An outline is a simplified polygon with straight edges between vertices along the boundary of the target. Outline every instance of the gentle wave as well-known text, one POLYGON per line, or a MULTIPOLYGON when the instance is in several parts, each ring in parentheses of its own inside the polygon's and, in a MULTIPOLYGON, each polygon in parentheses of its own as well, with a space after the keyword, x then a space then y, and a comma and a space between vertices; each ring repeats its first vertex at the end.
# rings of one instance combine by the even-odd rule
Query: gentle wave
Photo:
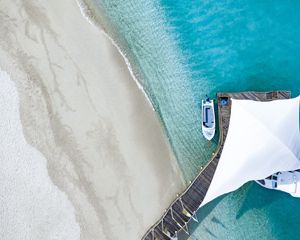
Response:
POLYGON ((145 91, 143 86, 142 85, 138 80, 133 71, 133 69, 129 60, 126 56, 127 55, 123 52, 121 48, 113 38, 94 20, 88 7, 85 3, 80 0, 76 0, 77 3, 83 17, 92 25, 100 30, 110 41, 116 48, 124 60, 125 63, 129 71, 132 78, 138 87, 144 95, 152 110, 155 111, 155 109, 152 102, 149 97, 145 91))
MULTIPOLYGON (((207 145, 201 133, 201 118, 199 106, 200 98, 195 97, 191 67, 187 62, 184 53, 178 44, 178 39, 179 35, 171 25, 165 13, 165 9, 161 8, 160 2, 155 0, 153 1, 146 0, 139 2, 115 0, 111 1, 101 0, 92 0, 91 9, 88 1, 88 6, 79 1, 79 6, 84 16, 97 27, 100 24, 106 35, 118 49, 127 64, 128 68, 136 83, 147 97, 148 101, 158 114, 160 121, 164 128, 166 135, 187 181, 192 180, 200 166, 204 164, 210 157, 212 152, 216 145, 215 143, 207 145)), ((206 85, 202 85, 201 94, 206 91, 206 85)))

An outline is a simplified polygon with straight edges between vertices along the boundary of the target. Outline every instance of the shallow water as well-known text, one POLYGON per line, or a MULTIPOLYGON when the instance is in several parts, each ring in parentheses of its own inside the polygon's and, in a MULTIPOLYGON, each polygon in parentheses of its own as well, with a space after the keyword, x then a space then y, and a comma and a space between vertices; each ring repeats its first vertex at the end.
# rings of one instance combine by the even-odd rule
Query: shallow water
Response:
MULTIPOLYGON (((233 91, 286 89, 291 91, 294 96, 300 94, 300 16, 300 1, 255 1, 237 0, 217 1, 209 0, 205 1, 187 0, 178 1, 164 0, 123 1, 119 0, 95 0, 97 5, 106 16, 106 28, 121 47, 131 63, 133 70, 149 96, 158 114, 187 181, 192 179, 207 160, 216 146, 217 137, 213 143, 205 141, 201 134, 199 104, 202 97, 207 93, 211 96, 220 91, 233 91)), ((297 224, 300 216, 300 201, 282 193, 263 189, 252 182, 237 191, 214 201, 203 208, 198 212, 201 222, 194 232, 192 239, 300 239, 300 229, 297 224)))

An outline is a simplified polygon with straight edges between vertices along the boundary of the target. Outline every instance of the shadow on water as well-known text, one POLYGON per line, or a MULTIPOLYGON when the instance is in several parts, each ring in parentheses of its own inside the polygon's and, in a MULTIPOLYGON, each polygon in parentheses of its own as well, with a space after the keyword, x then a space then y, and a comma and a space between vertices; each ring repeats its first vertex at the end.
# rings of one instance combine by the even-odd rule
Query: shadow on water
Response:
MULTIPOLYGON (((226 231, 229 229, 222 221, 220 217, 215 215, 218 211, 215 211, 215 207, 217 209, 219 204, 227 197, 233 198, 240 203, 240 207, 236 214, 235 219, 237 220, 241 218, 245 214, 249 211, 256 209, 264 209, 279 202, 287 197, 286 194, 272 190, 266 189, 260 186, 253 182, 249 182, 242 187, 236 191, 232 193, 226 194, 214 200, 198 210, 196 214, 198 221, 199 222, 191 221, 188 226, 189 235, 182 231, 179 234, 178 240, 196 240, 200 238, 193 235, 198 226, 202 224, 209 216, 211 224, 216 224, 222 228, 226 231)), ((213 231, 206 226, 203 226, 203 230, 210 236, 210 239, 219 239, 215 231, 213 231)))
POLYGON ((213 222, 220 225, 222 227, 226 229, 226 227, 218 218, 214 217, 212 218, 212 222, 213 222))
POLYGON ((243 200, 239 202, 241 203, 240 207, 235 216, 237 222, 241 222, 244 215, 248 215, 249 216, 253 215, 253 212, 259 212, 265 214, 267 218, 273 220, 266 225, 271 229, 273 239, 292 239, 299 240, 300 230, 298 226, 298 220, 300 216, 300 203, 299 198, 295 198, 284 192, 266 189, 253 182, 251 182, 245 186, 247 189, 243 195, 243 200))
MULTIPOLYGON (((180 240, 188 240, 186 239, 194 240, 198 240, 198 238, 197 237, 192 235, 192 234, 196 229, 204 220, 214 209, 222 200, 227 194, 225 195, 220 197, 209 203, 203 207, 199 209, 196 213, 197 218, 198 222, 192 221, 188 224, 188 227, 189 235, 187 234, 183 231, 180 232, 178 238, 180 240)), ((226 228, 226 226, 215 216, 213 216, 211 220, 212 222, 216 223, 224 228, 226 228)), ((213 238, 218 239, 218 237, 211 231, 206 227, 205 226, 205 231, 213 238)))
POLYGON ((257 209, 262 209, 268 206, 281 199, 282 198, 278 197, 282 195, 278 192, 264 188, 253 182, 247 184, 247 194, 244 195, 244 199, 240 208, 236 215, 236 219, 238 220, 239 219, 246 213, 250 210, 257 209))
POLYGON ((217 236, 216 235, 211 232, 213 231, 211 231, 206 227, 205 226, 205 231, 213 238, 217 239, 217 236))

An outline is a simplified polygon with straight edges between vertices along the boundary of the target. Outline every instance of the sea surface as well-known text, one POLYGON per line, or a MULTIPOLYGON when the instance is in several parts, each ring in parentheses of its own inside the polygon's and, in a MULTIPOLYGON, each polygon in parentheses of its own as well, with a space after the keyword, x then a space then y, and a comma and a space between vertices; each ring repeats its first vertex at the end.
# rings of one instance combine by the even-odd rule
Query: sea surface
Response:
MULTIPOLYGON (((114 39, 130 62, 132 70, 144 89, 157 112, 187 182, 193 179, 203 165, 208 161, 217 144, 218 136, 211 143, 202 138, 201 129, 200 100, 207 94, 212 97, 219 91, 246 91, 250 90, 263 91, 278 89, 292 90, 293 97, 300 94, 300 1, 284 0, 228 0, 224 1, 206 0, 183 0, 179 1, 169 0, 92 0, 93 5, 103 16, 102 23, 109 35, 114 39)), ((291 197, 287 194, 263 189, 253 182, 247 184, 238 190, 217 199, 201 209, 198 213, 201 224, 193 226, 193 239, 300 239, 300 200, 291 197)))

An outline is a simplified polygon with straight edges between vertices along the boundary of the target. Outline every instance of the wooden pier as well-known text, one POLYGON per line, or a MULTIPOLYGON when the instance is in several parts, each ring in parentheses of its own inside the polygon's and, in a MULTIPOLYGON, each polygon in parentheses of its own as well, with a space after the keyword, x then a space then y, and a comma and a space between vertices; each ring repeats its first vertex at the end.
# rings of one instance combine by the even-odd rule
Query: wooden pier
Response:
POLYGON ((228 130, 231 110, 231 98, 236 99, 248 99, 258 101, 271 101, 277 99, 286 99, 292 97, 289 91, 273 91, 271 92, 250 92, 228 93, 218 93, 217 97, 219 128, 220 133, 219 142, 216 152, 213 154, 212 158, 196 177, 183 193, 178 196, 165 212, 158 222, 153 225, 143 237, 142 240, 177 240, 179 231, 183 231, 189 236, 189 230, 188 223, 191 221, 197 221, 196 212, 199 208, 207 192, 213 177, 220 158, 228 130))

